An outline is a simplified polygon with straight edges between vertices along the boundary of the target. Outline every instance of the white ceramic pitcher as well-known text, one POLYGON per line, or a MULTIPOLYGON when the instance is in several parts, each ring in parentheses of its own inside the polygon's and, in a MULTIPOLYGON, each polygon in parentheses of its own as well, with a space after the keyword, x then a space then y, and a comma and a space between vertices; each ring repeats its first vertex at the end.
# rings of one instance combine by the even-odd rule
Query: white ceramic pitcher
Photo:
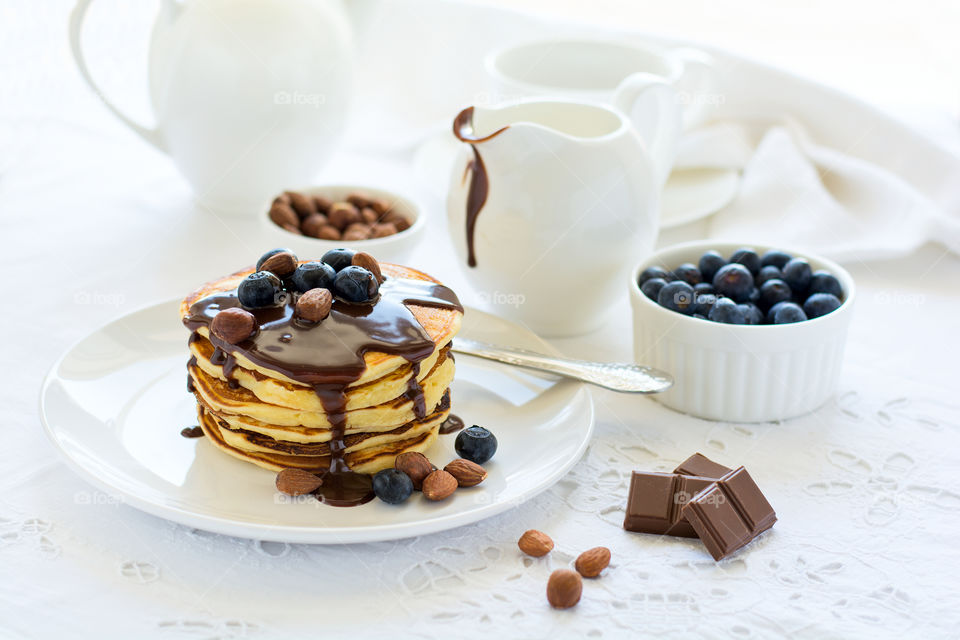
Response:
POLYGON ((200 202, 220 212, 256 212, 278 192, 293 185, 309 184, 334 150, 346 119, 352 72, 351 30, 340 0, 163 0, 153 30, 149 53, 149 88, 156 124, 152 129, 132 121, 104 97, 92 80, 81 52, 80 34, 85 14, 92 0, 79 0, 70 19, 71 50, 84 78, 116 116, 149 143, 168 154, 191 185, 200 202))
POLYGON ((544 335, 573 335, 597 328, 622 292, 620 285, 630 265, 647 256, 655 244, 659 218, 659 193, 674 155, 681 122, 674 90, 658 78, 637 76, 617 92, 619 110, 597 103, 544 99, 518 101, 487 109, 470 107, 457 115, 453 133, 465 143, 454 165, 447 204, 452 240, 467 267, 466 273, 479 294, 502 314, 544 335), (643 124, 650 137, 644 141, 626 114, 643 124))

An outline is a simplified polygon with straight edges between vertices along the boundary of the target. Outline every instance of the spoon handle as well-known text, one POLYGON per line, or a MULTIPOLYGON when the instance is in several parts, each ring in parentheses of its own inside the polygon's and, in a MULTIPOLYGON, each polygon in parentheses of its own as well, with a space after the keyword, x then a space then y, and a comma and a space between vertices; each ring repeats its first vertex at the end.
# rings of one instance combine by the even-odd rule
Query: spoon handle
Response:
POLYGON ((667 390, 673 383, 673 378, 665 372, 649 367, 631 364, 591 362, 550 356, 527 350, 490 344, 459 337, 454 340, 452 349, 456 352, 549 373, 585 382, 616 391, 632 393, 657 393, 667 390))

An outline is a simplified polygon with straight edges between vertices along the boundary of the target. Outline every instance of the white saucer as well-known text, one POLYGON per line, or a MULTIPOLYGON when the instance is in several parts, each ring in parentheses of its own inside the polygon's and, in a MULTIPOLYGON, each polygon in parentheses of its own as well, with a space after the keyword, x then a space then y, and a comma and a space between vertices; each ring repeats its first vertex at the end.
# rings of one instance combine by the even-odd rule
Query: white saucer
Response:
MULTIPOLYGON (((668 179, 662 195, 660 227, 666 229, 680 226, 708 216, 727 205, 736 197, 740 181, 740 172, 734 169, 710 168, 674 169, 668 179)), ((461 143, 445 128, 430 136, 416 151, 414 161, 416 175, 428 192, 445 202, 453 164, 461 143)))
MULTIPOLYGON (((333 544, 388 540, 437 532, 484 519, 521 504, 554 484, 579 460, 592 435, 594 416, 591 396, 579 383, 546 379, 523 370, 459 355, 452 393, 454 412, 468 424, 486 425, 498 437, 498 454, 486 466, 490 475, 479 487, 458 490, 451 499, 433 504, 416 492, 404 505, 392 506, 376 500, 358 507, 340 508, 323 505, 308 495, 301 500, 280 495, 274 488, 275 474, 227 456, 204 439, 184 439, 179 430, 196 423, 194 399, 186 390, 187 332, 179 322, 178 301, 170 301, 136 311, 105 326, 74 345, 52 368, 41 390, 41 416, 48 435, 70 466, 88 481, 133 507, 190 526, 230 535, 285 542, 333 544)), ((467 309, 461 333, 464 337, 555 353, 551 347, 527 330, 479 310, 467 309)), ((440 468, 455 457, 454 435, 446 435, 426 455, 440 468)))

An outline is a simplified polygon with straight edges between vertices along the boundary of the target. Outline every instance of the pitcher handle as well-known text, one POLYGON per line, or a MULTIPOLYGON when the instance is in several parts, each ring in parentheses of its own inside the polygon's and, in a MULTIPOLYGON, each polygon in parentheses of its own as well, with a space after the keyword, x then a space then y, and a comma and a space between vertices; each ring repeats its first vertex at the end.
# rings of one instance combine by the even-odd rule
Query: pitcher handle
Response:
POLYGON ((628 117, 646 145, 653 165, 654 174, 660 187, 664 185, 669 175, 676 156, 678 143, 682 126, 682 115, 676 91, 659 76, 648 73, 635 73, 624 79, 618 87, 614 97, 614 105, 628 117))
POLYGON ((159 130, 147 128, 135 122, 124 114, 108 100, 93 80, 89 72, 81 47, 81 30, 87 11, 93 0, 79 0, 70 15, 69 32, 71 51, 74 59, 84 80, 110 111, 143 139, 161 151, 166 151, 159 130))

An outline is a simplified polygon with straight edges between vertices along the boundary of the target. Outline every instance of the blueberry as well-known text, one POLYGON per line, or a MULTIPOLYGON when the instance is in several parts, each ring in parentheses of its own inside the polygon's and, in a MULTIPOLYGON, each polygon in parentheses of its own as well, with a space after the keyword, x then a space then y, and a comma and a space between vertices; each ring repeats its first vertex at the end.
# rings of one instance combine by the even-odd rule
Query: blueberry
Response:
POLYGON ((694 291, 692 286, 685 282, 679 280, 668 283, 660 289, 658 296, 658 303, 665 308, 682 313, 687 314, 693 312, 693 305, 694 291))
POLYGON ((702 314, 696 313, 691 316, 694 318, 705 320, 708 320, 708 318, 702 314))
POLYGON ((784 266, 782 270, 785 282, 790 286, 792 291, 798 295, 803 294, 807 289, 813 276, 808 262, 802 258, 794 258, 784 266))
POLYGON ((647 281, 654 278, 660 278, 665 281, 669 281, 673 279, 671 275, 663 268, 659 266, 652 266, 645 269, 640 275, 638 279, 638 285, 641 286, 647 281))
POLYGON ((660 277, 656 277, 647 280, 640 286, 641 290, 647 297, 656 302, 658 297, 658 295, 663 286, 667 284, 666 280, 660 277))
POLYGON ((765 322, 768 324, 773 324, 776 311, 783 305, 787 302, 780 302, 770 307, 767 311, 765 318, 765 322))
POLYGON ((808 295, 819 293, 831 294, 841 300, 843 296, 843 291, 838 279, 829 272, 822 270, 818 270, 812 274, 810 283, 807 291, 808 295))
POLYGON ((713 285, 717 293, 730 298, 736 302, 743 302, 749 300, 751 291, 754 287, 754 281, 752 275, 746 267, 740 264, 729 264, 719 269, 713 280, 713 285))
POLYGON ((780 269, 773 265, 769 265, 761 268, 761 269, 758 275, 755 279, 756 286, 760 287, 767 281, 775 279, 783 280, 783 275, 780 269))
POLYGON ((351 265, 355 252, 349 249, 343 248, 328 250, 322 257, 321 261, 331 266, 336 273, 351 265))
POLYGON ((455 449, 458 456, 479 464, 484 464, 493 457, 497 449, 497 439, 490 431, 483 427, 474 425, 461 431, 455 441, 455 449))
POLYGON ((336 273, 332 267, 326 263, 315 261, 311 261, 298 266, 292 275, 291 280, 294 290, 302 293, 314 288, 323 288, 331 290, 336 276, 336 273))
POLYGON ((716 292, 712 284, 708 282, 702 282, 694 285, 694 289, 697 294, 712 294, 716 292))
POLYGON ((240 284, 238 288, 238 299, 242 306, 249 308, 259 308, 275 306, 282 303, 281 280, 272 273, 265 271, 258 271, 247 276, 240 284))
POLYGON ((693 313, 696 315, 707 316, 710 310, 717 300, 717 296, 712 293, 697 293, 695 290, 694 295, 693 313))
POLYGON ((784 324, 800 322, 808 319, 803 310, 796 304, 792 302, 783 302, 778 304, 773 317, 773 324, 784 324))
POLYGON ((712 282, 718 270, 728 263, 717 251, 711 250, 704 253, 699 260, 699 269, 703 278, 707 282, 712 282))
POLYGON ((792 256, 782 251, 776 250, 769 250, 761 257, 761 267, 774 266, 781 270, 785 267, 785 266, 792 258, 792 256))
POLYGON ((722 323, 743 325, 746 324, 746 318, 743 310, 731 299, 722 297, 718 299, 711 309, 708 317, 710 321, 722 323))
POLYGON ((389 504, 398 504, 407 500, 413 492, 414 486, 410 477, 402 471, 395 469, 385 469, 376 473, 373 478, 372 483, 374 492, 379 499, 389 504))
POLYGON ((809 319, 813 319, 827 314, 839 308, 842 304, 839 298, 832 294, 828 293, 814 293, 807 299, 803 305, 803 310, 809 319))
POLYGON ((752 275, 758 275, 760 268, 760 258, 756 252, 751 248, 744 248, 739 249, 732 254, 729 261, 731 263, 741 264, 747 268, 752 275))
POLYGON ((770 308, 778 303, 791 300, 792 292, 788 284, 782 280, 778 279, 774 279, 766 282, 760 287, 760 304, 765 308, 770 308))
POLYGON ((743 303, 736 306, 743 312, 747 325, 756 325, 763 324, 764 316, 760 309, 754 303, 743 303))
POLYGON ((261 271, 264 263, 268 259, 274 255, 285 252, 290 254, 294 256, 294 262, 296 262, 296 257, 290 249, 284 248, 276 248, 265 253, 261 256, 256 264, 256 271, 261 271))
POLYGON ((375 276, 368 270, 358 266, 347 266, 337 273, 333 285, 334 294, 350 302, 365 302, 375 297, 378 293, 379 283, 375 276))
POLYGON ((698 267, 690 263, 685 263, 677 267, 673 272, 677 279, 686 282, 691 285, 695 285, 703 282, 703 278, 698 267))

